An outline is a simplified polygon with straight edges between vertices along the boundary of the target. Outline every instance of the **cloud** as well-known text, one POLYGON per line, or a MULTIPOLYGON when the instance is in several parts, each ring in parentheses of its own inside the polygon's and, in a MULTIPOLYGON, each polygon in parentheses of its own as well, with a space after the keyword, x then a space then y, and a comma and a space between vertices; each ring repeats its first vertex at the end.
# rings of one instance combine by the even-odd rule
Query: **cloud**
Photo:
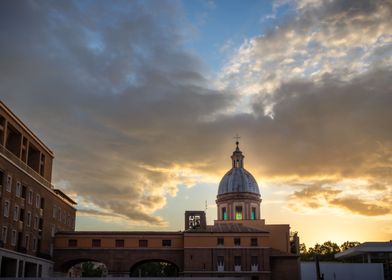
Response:
MULTIPOLYGON (((184 139, 190 139, 199 133, 197 127, 204 125, 206 118, 224 109, 233 100, 233 96, 210 89, 203 75, 204 64, 197 57, 182 47, 181 15, 174 3, 161 1, 152 3, 120 1, 115 4, 71 1, 63 2, 12 1, 0 3, 1 38, 1 98, 35 131, 53 148, 57 157, 54 170, 55 182, 66 182, 68 192, 76 193, 80 201, 86 200, 95 207, 129 220, 163 225, 162 219, 152 214, 165 205, 167 196, 176 195, 178 183, 191 184, 197 174, 189 172, 193 165, 202 165, 209 161, 201 156, 194 156, 194 149, 203 145, 184 145, 184 139)), ((212 150, 212 146, 203 149, 212 150)))
POLYGON ((392 96, 391 79, 389 7, 387 3, 362 5, 347 1, 349 8, 330 1, 326 4, 306 6, 299 11, 299 19, 293 18, 267 34, 247 41, 223 71, 223 89, 215 89, 204 75, 206 68, 203 61, 184 47, 183 16, 174 2, 138 2, 118 1, 115 5, 102 2, 42 2, 2 1, 0 5, 0 41, 0 97, 55 151, 54 182, 66 182, 67 191, 76 194, 83 213, 102 217, 110 215, 135 223, 165 225, 165 221, 154 213, 165 206, 168 197, 175 196, 179 185, 191 186, 198 182, 217 181, 230 166, 229 155, 233 148, 232 135, 241 134, 241 145, 246 157, 245 165, 258 179, 293 184, 296 191, 292 196, 306 202, 306 208, 333 207, 366 215, 386 213, 383 205, 371 206, 377 195, 390 193, 390 181, 392 166, 392 136, 390 128, 392 96), (374 189, 370 200, 352 200, 352 194, 374 189), (366 180, 365 184, 345 184, 350 192, 339 186, 339 182, 353 179, 366 180), (304 180, 314 184, 301 192, 295 184, 304 180), (358 211, 363 205, 367 211, 358 211))
MULTIPOLYGON (((392 209, 391 205, 392 197, 392 185, 385 186, 386 191, 380 194, 378 189, 368 189, 364 192, 360 187, 351 185, 353 182, 342 181, 340 182, 319 182, 313 183, 293 193, 290 197, 289 207, 295 211, 302 212, 308 209, 312 209, 327 208, 331 209, 335 208, 342 209, 349 212, 365 216, 383 216, 392 214, 392 209)), ((368 185, 366 181, 365 186, 368 185)))
MULTIPOLYGON (((342 1, 296 1, 296 12, 290 17, 283 19, 277 19, 275 28, 259 36, 247 39, 225 66, 220 75, 220 80, 223 85, 233 88, 244 95, 263 94, 271 94, 285 82, 294 79, 304 79, 312 81, 318 81, 326 74, 337 75, 347 80, 370 69, 375 65, 391 65, 392 39, 392 26, 390 22, 392 11, 392 5, 389 1, 377 0, 358 1, 354 0, 342 1)), ((285 5, 286 1, 281 2, 276 5, 285 5)))

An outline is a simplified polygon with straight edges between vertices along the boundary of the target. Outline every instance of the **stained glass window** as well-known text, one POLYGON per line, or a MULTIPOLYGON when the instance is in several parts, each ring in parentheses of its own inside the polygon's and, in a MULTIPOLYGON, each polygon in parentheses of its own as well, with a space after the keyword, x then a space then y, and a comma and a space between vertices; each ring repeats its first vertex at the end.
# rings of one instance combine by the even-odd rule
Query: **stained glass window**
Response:
POLYGON ((225 206, 223 209, 222 207, 222 218, 223 220, 227 220, 227 214, 225 206))
POLYGON ((236 206, 235 209, 236 210, 235 213, 236 220, 242 220, 242 206, 236 206))
POLYGON ((251 214, 251 220, 255 220, 256 218, 256 208, 252 207, 251 214))

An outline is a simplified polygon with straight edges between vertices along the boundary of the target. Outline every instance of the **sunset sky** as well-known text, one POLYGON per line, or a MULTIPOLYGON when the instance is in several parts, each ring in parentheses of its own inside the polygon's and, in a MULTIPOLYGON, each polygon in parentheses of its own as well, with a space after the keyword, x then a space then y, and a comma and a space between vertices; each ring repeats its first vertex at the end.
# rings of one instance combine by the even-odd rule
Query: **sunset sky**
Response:
POLYGON ((240 134, 240 147, 245 156, 245 168, 256 177, 262 196, 262 215, 267 223, 288 223, 308 246, 329 240, 339 243, 346 241, 386 241, 392 238, 392 0, 301 0, 227 1, 31 1, 0 1, 0 97, 55 153, 54 184, 63 189, 78 202, 77 230, 183 230, 184 210, 202 210, 206 207, 210 225, 216 217, 215 200, 220 179, 231 166, 229 158, 235 147, 233 135, 240 134))

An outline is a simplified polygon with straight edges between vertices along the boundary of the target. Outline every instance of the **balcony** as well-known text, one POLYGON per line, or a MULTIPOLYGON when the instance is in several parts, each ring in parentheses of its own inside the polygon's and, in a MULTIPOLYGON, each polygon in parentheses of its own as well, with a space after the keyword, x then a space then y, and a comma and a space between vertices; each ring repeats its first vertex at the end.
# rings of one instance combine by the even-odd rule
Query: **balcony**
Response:
POLYGON ((256 272, 259 271, 258 266, 258 264, 252 264, 251 266, 251 270, 252 272, 256 272))
POLYGON ((0 153, 7 157, 9 159, 19 167, 39 182, 46 187, 50 189, 54 189, 53 185, 25 163, 17 156, 8 150, 2 145, 0 145, 0 153))
POLYGON ((241 272, 241 265, 235 265, 234 267, 234 271, 237 272, 241 272))

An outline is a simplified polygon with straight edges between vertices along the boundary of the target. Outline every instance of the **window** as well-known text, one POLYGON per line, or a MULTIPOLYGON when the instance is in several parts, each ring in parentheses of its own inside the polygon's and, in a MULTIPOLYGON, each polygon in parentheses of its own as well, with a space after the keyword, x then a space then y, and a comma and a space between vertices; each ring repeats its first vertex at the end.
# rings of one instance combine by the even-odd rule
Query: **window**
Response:
POLYGON ((165 247, 171 247, 171 240, 162 240, 162 246, 165 247))
POLYGON ((55 225, 52 225, 51 234, 52 238, 53 236, 54 238, 56 231, 55 225))
POLYGON ((257 240, 258 242, 257 238, 251 238, 251 246, 258 246, 258 243, 257 240))
POLYGON ((3 226, 2 230, 1 241, 2 239, 3 243, 6 243, 7 241, 7 236, 8 228, 5 226, 3 226))
POLYGON ((75 239, 69 239, 68 242, 68 247, 72 247, 70 248, 74 247, 77 247, 77 240, 75 239))
POLYGON ((224 256, 218 256, 217 259, 217 268, 218 272, 223 272, 224 270, 224 256))
POLYGON ((258 265, 258 257, 256 256, 251 256, 251 265, 258 265))
POLYGON ((21 197, 25 199, 26 199, 26 188, 27 190, 26 186, 22 185, 21 197))
POLYGON ((115 243, 115 247, 118 248, 124 248, 125 247, 125 243, 124 240, 116 240, 115 243))
POLYGON ((92 242, 92 247, 101 247, 101 240, 99 239, 93 239, 92 242))
POLYGON ((4 201, 3 214, 4 212, 4 217, 9 217, 9 214, 10 202, 6 200, 4 201))
POLYGON ((31 206, 33 202, 33 191, 30 189, 29 188, 28 195, 28 202, 31 206))
POLYGON ((40 208, 40 201, 41 203, 40 195, 38 194, 36 194, 36 208, 40 208))
POLYGON ((224 265, 224 256, 218 256, 217 259, 217 264, 220 266, 224 265))
POLYGON ((19 215, 19 220, 23 222, 24 222, 25 214, 25 210, 22 208, 20 208, 19 215))
POLYGON ((236 206, 235 209, 235 216, 236 220, 242 220, 242 206, 236 206))
POLYGON ((25 247, 28 251, 29 247, 29 235, 25 235, 25 247))
POLYGON ((148 240, 139 240, 139 247, 144 248, 148 247, 148 240))
POLYGON ((227 216, 226 207, 224 207, 221 209, 222 213, 222 218, 223 220, 227 220, 227 216))
POLYGON ((234 258, 234 262, 235 266, 241 266, 241 256, 235 256, 234 258))
POLYGON ((241 245, 240 238, 234 238, 234 245, 236 246, 240 246, 241 245))
POLYGON ((38 216, 35 216, 34 219, 34 229, 38 229, 38 216))
POLYGON ((20 181, 17 181, 16 186, 16 195, 17 197, 21 197, 22 192, 22 188, 21 183, 20 181))
POLYGON ((43 220, 41 217, 39 220, 39 229, 42 230, 43 228, 43 220))
POLYGON ((34 252, 37 251, 37 238, 34 237, 33 240, 33 248, 32 249, 34 252))
POLYGON ((219 246, 223 246, 224 244, 224 238, 218 238, 217 241, 217 245, 219 246))
POLYGON ((17 234, 16 230, 12 230, 11 241, 11 245, 14 246, 16 245, 17 234))
POLYGON ((19 206, 16 205, 14 208, 14 221, 18 221, 19 217, 19 206))
POLYGON ((251 220, 255 220, 256 218, 256 209, 257 208, 253 207, 251 209, 251 220))
POLYGON ((27 215, 27 226, 30 227, 31 225, 31 212, 28 212, 27 215))
POLYGON ((8 192, 11 192, 12 186, 12 177, 13 176, 9 175, 7 176, 6 189, 8 192))
POLYGON ((54 204, 52 215, 53 218, 56 218, 56 214, 57 210, 56 206, 54 204))

